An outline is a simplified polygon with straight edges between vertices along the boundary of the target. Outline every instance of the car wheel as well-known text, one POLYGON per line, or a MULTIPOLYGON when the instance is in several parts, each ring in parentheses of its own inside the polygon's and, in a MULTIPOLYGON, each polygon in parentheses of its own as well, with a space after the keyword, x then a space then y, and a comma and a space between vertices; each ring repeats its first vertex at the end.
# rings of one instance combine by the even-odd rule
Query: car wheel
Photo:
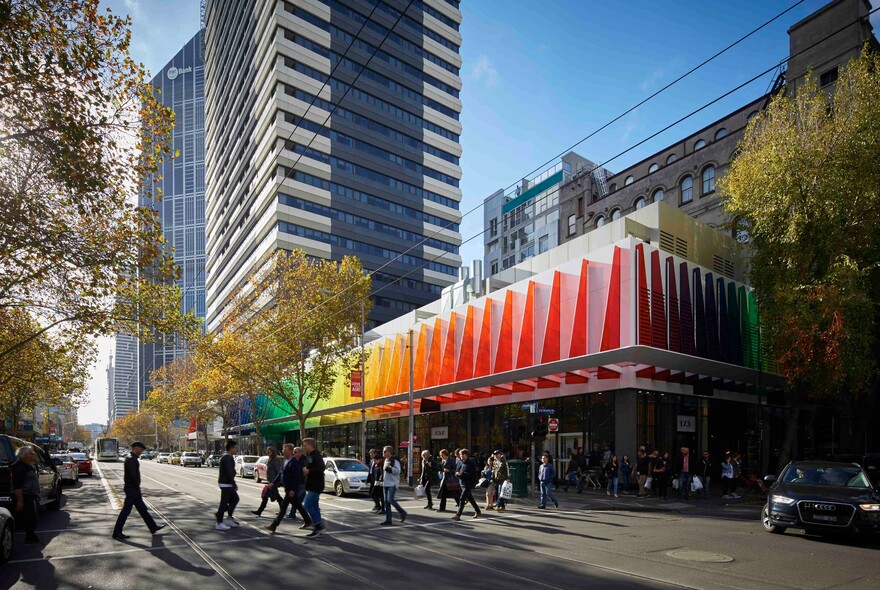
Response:
POLYGON ((257 484, 261 483, 260 473, 256 471, 254 473, 254 477, 257 484))
POLYGON ((56 511, 60 509, 62 494, 62 489, 61 482, 60 479, 55 492, 55 499, 49 502, 46 506, 49 511, 56 511))
POLYGON ((343 485, 341 481, 337 480, 334 485, 334 491, 336 496, 340 497, 344 496, 344 489, 343 485))
POLYGON ((770 517, 769 508, 769 504, 765 504, 762 510, 762 524, 766 531, 775 534, 781 534, 785 532, 786 528, 776 525, 771 524, 770 517))
POLYGON ((0 532, 0 564, 4 564, 8 562, 12 554, 14 542, 13 526, 11 521, 7 521, 6 525, 3 528, 2 532, 0 532))
POLYGON ((243 468, 240 471, 240 476, 243 480, 245 477, 245 472, 243 468))

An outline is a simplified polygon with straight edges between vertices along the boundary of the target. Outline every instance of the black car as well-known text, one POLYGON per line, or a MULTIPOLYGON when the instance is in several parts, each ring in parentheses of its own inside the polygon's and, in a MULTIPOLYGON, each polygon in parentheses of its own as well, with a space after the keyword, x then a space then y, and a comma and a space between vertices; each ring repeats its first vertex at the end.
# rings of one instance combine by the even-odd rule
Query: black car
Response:
POLYGON ((880 493, 872 485, 865 471, 857 463, 843 463, 823 461, 799 461, 790 463, 784 468, 778 479, 771 475, 766 476, 764 482, 772 485, 769 490, 767 501, 762 511, 762 522, 766 531, 773 533, 782 533, 788 528, 798 528, 810 532, 821 533, 839 531, 866 533, 880 533, 880 493))
POLYGON ((0 434, 0 507, 8 508, 14 515, 14 502, 12 496, 11 465, 15 462, 18 449, 23 446, 30 446, 35 451, 36 457, 34 467, 37 472, 41 490, 41 505, 50 510, 55 510, 59 508, 62 495, 61 476, 57 467, 61 463, 60 459, 52 459, 42 448, 29 442, 7 435, 0 434))

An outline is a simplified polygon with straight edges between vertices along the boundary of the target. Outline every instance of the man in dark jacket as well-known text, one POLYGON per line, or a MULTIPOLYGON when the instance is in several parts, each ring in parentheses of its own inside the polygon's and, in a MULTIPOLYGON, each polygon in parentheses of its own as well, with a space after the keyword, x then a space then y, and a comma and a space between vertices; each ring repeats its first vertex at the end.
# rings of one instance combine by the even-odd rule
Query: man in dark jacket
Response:
POLYGON ((697 463, 696 472, 697 477, 699 477, 702 488, 696 492, 696 496, 708 497, 708 492, 710 480, 710 475, 713 465, 711 461, 709 451, 703 451, 701 460, 697 463))
POLYGON ((232 517, 239 500, 235 478, 235 456, 237 452, 237 443, 233 440, 229 440, 226 445, 226 453, 220 460, 218 482, 221 492, 221 500, 216 516, 215 530, 226 531, 239 526, 237 521, 232 517), (224 514, 228 511, 229 516, 224 522, 224 514))
POLYGON ((368 482, 370 485, 370 496, 374 502, 374 507, 370 512, 377 513, 384 513, 383 495, 382 486, 382 476, 383 472, 382 465, 383 461, 376 449, 369 450, 369 469, 368 482))
POLYGON ((279 512, 271 524, 264 527, 271 532, 274 533, 288 509, 291 504, 302 516, 304 523, 300 528, 306 529, 312 526, 310 517, 301 503, 298 493, 298 489, 303 480, 302 466, 296 455, 296 449, 293 444, 288 443, 283 446, 284 461, 280 471, 273 481, 269 484, 274 489, 280 485, 284 487, 285 491, 279 512))
POLYGON ((37 522, 37 505, 40 494, 40 486, 38 476, 33 464, 36 460, 36 452, 31 446, 22 446, 16 452, 16 460, 11 467, 13 495, 15 502, 16 517, 20 526, 25 530, 25 545, 39 544, 39 539, 35 533, 35 529, 37 522))
POLYGON ((472 493, 477 481, 477 467, 470 458, 470 454, 468 449, 460 449, 460 460, 456 474, 459 480, 462 490, 459 505, 456 513, 453 517, 453 520, 460 521, 466 502, 470 502, 475 511, 474 519, 480 518, 481 514, 479 507, 474 498, 472 493))
POLYGON ((455 476, 456 466, 456 460, 446 449, 442 449, 439 454, 442 473, 440 485, 438 493, 439 507, 438 512, 446 512, 446 507, 447 499, 451 494, 457 506, 460 500, 460 484, 455 476))
POLYGON ((325 528, 321 517, 319 505, 319 498, 324 489, 324 478, 325 464, 323 458, 316 448, 316 441, 312 438, 307 438, 302 441, 305 454, 305 464, 303 471, 305 478, 305 508, 311 519, 313 530, 306 536, 312 538, 320 538, 323 534, 325 528))
POLYGON ((151 533, 155 534, 167 525, 157 524, 149 513, 142 497, 140 488, 141 482, 139 470, 139 456, 145 450, 145 445, 141 442, 133 442, 131 446, 131 452, 124 464, 124 487, 125 499, 123 507, 117 519, 112 536, 114 539, 121 540, 127 539, 128 535, 123 534, 123 527, 133 507, 137 509, 151 533))
POLYGON ((421 473, 419 481, 420 485, 424 486, 426 494, 427 505, 423 509, 433 509, 433 502, 431 494, 431 486, 435 484, 439 483, 437 468, 428 450, 423 450, 421 456, 422 456, 421 473))

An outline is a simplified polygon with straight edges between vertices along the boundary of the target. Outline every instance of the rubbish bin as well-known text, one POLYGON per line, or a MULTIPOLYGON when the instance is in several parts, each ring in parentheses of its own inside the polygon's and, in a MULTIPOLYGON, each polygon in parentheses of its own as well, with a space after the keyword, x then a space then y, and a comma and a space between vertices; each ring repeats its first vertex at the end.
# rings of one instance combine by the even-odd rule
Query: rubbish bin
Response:
POLYGON ((513 497, 524 497, 528 495, 528 462, 521 460, 508 460, 509 477, 513 485, 513 497))

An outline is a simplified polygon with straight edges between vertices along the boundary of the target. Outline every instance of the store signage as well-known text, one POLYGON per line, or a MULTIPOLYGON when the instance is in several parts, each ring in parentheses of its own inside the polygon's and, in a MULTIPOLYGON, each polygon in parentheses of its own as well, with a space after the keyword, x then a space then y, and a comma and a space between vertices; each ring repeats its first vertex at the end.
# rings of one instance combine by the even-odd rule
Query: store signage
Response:
POLYGON ((362 397, 362 372, 359 370, 351 370, 351 384, 350 395, 353 397, 362 397))
POLYGON ((559 428, 558 419, 554 418, 550 418, 548 422, 548 431, 551 432, 557 432, 559 428))
POLYGON ((175 80, 178 76, 183 74, 192 72, 192 67, 178 68, 176 67, 172 67, 167 70, 166 74, 169 80, 175 80))
POLYGON ((448 440, 448 426, 443 426, 441 427, 431 427, 431 440, 448 440))
POLYGON ((677 432, 696 432, 696 417, 687 415, 677 415, 677 432))

